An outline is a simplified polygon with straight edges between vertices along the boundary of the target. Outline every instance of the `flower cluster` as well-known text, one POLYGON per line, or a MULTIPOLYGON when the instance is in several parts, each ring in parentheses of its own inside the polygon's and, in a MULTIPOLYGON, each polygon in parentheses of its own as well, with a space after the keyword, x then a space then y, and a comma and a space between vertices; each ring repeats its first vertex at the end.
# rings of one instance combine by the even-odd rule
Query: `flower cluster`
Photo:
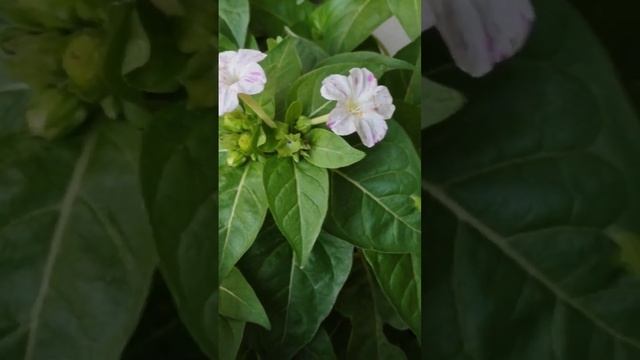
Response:
MULTIPOLYGON (((327 127, 337 135, 344 136, 357 133, 365 147, 372 147, 384 138, 388 128, 386 123, 392 116, 395 110, 392 98, 387 87, 379 85, 373 73, 365 68, 352 68, 347 75, 333 74, 324 79, 319 90, 322 97, 329 101, 335 101, 336 105, 327 115, 312 119, 300 115, 295 127, 302 132, 307 132, 311 124, 318 124, 326 121, 327 127)), ((271 127, 275 126, 252 100, 245 95, 257 95, 263 91, 268 80, 263 69, 258 63, 265 59, 267 55, 255 50, 241 49, 237 51, 226 51, 219 54, 219 108, 218 115, 223 116, 235 111, 240 105, 240 99, 271 127)), ((292 144, 295 145, 293 153, 305 147, 299 145, 299 134, 292 134, 278 137, 286 141, 286 146, 277 150, 279 154, 292 154, 292 144)))

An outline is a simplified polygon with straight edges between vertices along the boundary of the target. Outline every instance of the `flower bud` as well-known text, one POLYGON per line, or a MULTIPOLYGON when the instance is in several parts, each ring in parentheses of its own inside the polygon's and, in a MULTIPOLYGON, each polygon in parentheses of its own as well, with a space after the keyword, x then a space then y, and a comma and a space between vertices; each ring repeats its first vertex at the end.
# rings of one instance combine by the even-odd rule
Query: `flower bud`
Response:
POLYGON ((227 113, 222 116, 223 122, 222 120, 222 125, 223 129, 232 132, 243 132, 243 125, 246 115, 241 111, 232 111, 234 112, 227 113))
POLYGON ((75 35, 67 46, 63 55, 63 67, 69 77, 73 83, 78 89, 78 95, 82 95, 87 101, 95 101, 100 99, 104 94, 104 85, 102 77, 102 71, 105 48, 104 39, 98 32, 90 31, 86 31, 75 35))
POLYGON ((308 117, 304 116, 300 116, 296 122, 295 128, 299 131, 303 133, 304 133, 308 132, 311 128, 312 126, 311 121, 308 117))
POLYGON ((50 88, 36 95, 26 113, 26 118, 28 126, 32 134, 41 137, 48 139, 53 139, 68 133, 82 123, 85 119, 88 113, 81 101, 74 96, 60 89, 50 88))
POLYGON ((65 80, 66 77, 63 69, 60 55, 64 50, 68 42, 68 37, 54 33, 31 34, 16 28, 8 28, 2 32, 1 43, 2 50, 6 56, 4 60, 7 67, 13 77, 28 84, 33 88, 40 89, 55 85, 65 80))
POLYGON ((242 165, 247 159, 247 157, 241 153, 236 151, 231 151, 227 152, 226 162, 228 166, 235 167, 242 165))
POLYGON ((253 137, 250 133, 244 132, 246 133, 241 134, 238 140, 238 147, 240 151, 246 154, 250 153, 253 147, 253 137))
POLYGON ((287 134, 280 143, 276 150, 280 157, 284 157, 293 156, 303 149, 303 146, 300 134, 287 134))

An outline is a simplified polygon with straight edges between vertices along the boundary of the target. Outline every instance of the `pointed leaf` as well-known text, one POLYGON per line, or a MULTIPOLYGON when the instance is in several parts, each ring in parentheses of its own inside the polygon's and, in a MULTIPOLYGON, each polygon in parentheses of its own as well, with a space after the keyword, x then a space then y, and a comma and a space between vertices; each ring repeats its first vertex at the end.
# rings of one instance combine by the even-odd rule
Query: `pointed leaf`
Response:
POLYGON ((308 153, 305 159, 315 166, 325 168, 334 169, 348 166, 359 161, 364 158, 365 153, 352 147, 341 137, 328 130, 316 128, 310 131, 307 136, 308 141, 311 148, 308 153))
POLYGON ((265 163, 264 176, 264 182, 270 209, 275 221, 294 251, 297 263, 304 267, 318 236, 327 211, 328 201, 328 175, 326 170, 315 166, 305 161, 296 162, 291 158, 281 158, 273 157, 265 163))
POLYGON ((252 322, 262 326, 267 329, 270 329, 270 323, 267 315, 251 286, 237 268, 232 268, 229 274, 222 281, 220 285, 219 302, 219 310, 220 314, 228 318, 246 322, 252 322))
POLYGON ((213 320, 218 309, 213 303, 214 293, 217 288, 217 247, 214 240, 217 206, 214 194, 216 190, 215 143, 215 125, 212 112, 207 111, 199 112, 187 111, 182 104, 161 111, 153 120, 145 132, 141 164, 142 184, 160 259, 160 270, 175 300, 180 317, 203 350, 211 358, 216 352, 214 344, 216 327, 213 320))
POLYGON ((322 232, 306 266, 301 269, 292 262, 293 254, 275 225, 265 227, 252 247, 240 263, 240 267, 246 277, 253 285, 256 292, 270 316, 273 331, 261 331, 258 335, 260 347, 272 358, 277 359, 290 358, 313 339, 322 322, 329 314, 351 268, 353 248, 349 244, 322 232))
POLYGON ((218 186, 219 196, 218 205, 219 209, 218 216, 219 278, 224 278, 252 244, 261 227, 267 212, 267 200, 262 180, 264 167, 262 163, 253 161, 239 168, 228 167, 224 161, 219 163, 219 182, 218 186))
POLYGON ((146 298, 155 265, 155 255, 152 238, 138 180, 139 132, 121 122, 100 122, 83 134, 54 144, 19 135, 3 138, 0 149, 0 261, 2 268, 0 275, 0 345, 0 359, 67 358, 117 359, 135 328, 146 298))
POLYGON ((330 232, 362 248, 379 251, 401 253, 413 251, 420 242, 420 213, 412 196, 420 194, 420 169, 417 155, 410 140, 402 128, 393 121, 389 121, 389 130, 385 139, 369 151, 363 160, 347 168, 331 171, 332 182, 330 211, 326 225, 330 232))

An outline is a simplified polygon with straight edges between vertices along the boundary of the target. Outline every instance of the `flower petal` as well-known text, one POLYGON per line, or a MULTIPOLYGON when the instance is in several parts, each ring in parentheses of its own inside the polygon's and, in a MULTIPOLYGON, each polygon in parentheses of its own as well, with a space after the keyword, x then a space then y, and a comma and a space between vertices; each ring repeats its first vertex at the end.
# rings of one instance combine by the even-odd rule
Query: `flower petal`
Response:
POLYGON ((247 65, 251 63, 256 63, 261 61, 265 59, 267 55, 259 51, 250 49, 240 49, 237 53, 237 59, 236 59, 238 66, 243 66, 247 65))
POLYGON ((382 116, 374 112, 365 114, 363 118, 356 122, 356 130, 363 144, 369 148, 373 146, 384 138, 387 132, 388 126, 382 116))
POLYGON ((395 107, 393 104, 393 99, 387 87, 385 86, 378 86, 375 93, 374 97, 375 111, 379 114, 385 119, 390 119, 395 111, 395 107))
POLYGON ((322 80, 322 85, 320 91, 322 97, 328 100, 334 100, 339 101, 347 99, 351 93, 351 89, 347 77, 342 75, 331 75, 322 80))
POLYGON ((229 87, 225 86, 223 87, 219 87, 218 113, 219 117, 225 114, 233 111, 239 106, 239 102, 235 86, 229 87))
POLYGON ((263 91, 267 81, 265 73, 261 66, 256 63, 251 63, 244 66, 239 76, 238 87, 238 92, 240 93, 252 95, 257 94, 263 91))
POLYGON ((436 21, 436 25, 447 45, 456 63, 460 68, 474 76, 482 76, 491 70, 495 64, 515 54, 523 45, 530 31, 534 13, 529 0, 431 0, 430 4, 436 21))
POLYGON ((226 68, 229 64, 234 62, 237 56, 237 52, 233 51, 225 51, 223 52, 218 54, 218 65, 219 69, 222 68, 226 68))
POLYGON ((368 69, 364 68, 352 68, 349 73, 349 79, 351 91, 354 98, 359 99, 365 99, 371 96, 375 90, 377 86, 377 80, 373 74, 368 69))
POLYGON ((340 106, 336 106, 329 114, 327 125, 330 129, 332 131, 338 135, 343 136, 349 135, 356 131, 355 120, 349 112, 344 107, 340 106))

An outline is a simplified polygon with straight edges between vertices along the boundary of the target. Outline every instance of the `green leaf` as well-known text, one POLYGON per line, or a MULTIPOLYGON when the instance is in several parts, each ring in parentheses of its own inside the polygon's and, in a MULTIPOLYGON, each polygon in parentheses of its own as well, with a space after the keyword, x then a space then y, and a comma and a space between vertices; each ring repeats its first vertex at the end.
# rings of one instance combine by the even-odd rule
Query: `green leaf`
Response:
POLYGON ((228 318, 245 322, 251 322, 260 325, 269 331, 271 326, 267 315, 265 311, 251 286, 246 280, 240 271, 234 267, 225 278, 220 282, 219 309, 220 314, 228 318))
POLYGON ((337 359, 337 358, 334 352, 330 337, 324 328, 320 328, 311 342, 306 346, 297 354, 296 359, 303 360, 333 360, 337 359))
POLYGON ((396 16, 411 40, 419 38, 422 31, 422 17, 421 2, 418 0, 387 0, 387 3, 392 14, 396 16))
MULTIPOLYGON (((188 65, 189 55, 181 51, 179 47, 179 34, 173 19, 165 15, 148 1, 136 2, 136 12, 149 42, 150 50, 150 55, 144 64, 127 73, 126 80, 129 85, 137 89, 147 92, 164 94, 177 91, 180 87, 180 76, 188 65)), ((126 67, 132 65, 125 62, 126 67)), ((127 20, 127 30, 130 24, 127 20)), ((128 55, 124 60, 129 60, 128 55)))
POLYGON ((319 128, 315 128, 308 133, 307 138, 311 147, 305 159, 317 167, 334 169, 348 166, 357 162, 365 157, 365 153, 352 147, 341 137, 328 130, 319 128))
POLYGON ((218 355, 220 360, 236 360, 238 351, 242 341, 245 328, 245 323, 240 321, 234 320, 221 316, 218 322, 220 323, 219 335, 220 349, 218 355))
POLYGON ((247 29, 249 22, 250 15, 249 10, 249 0, 219 0, 218 5, 219 16, 229 28, 236 41, 239 48, 243 48, 247 34, 247 29))
POLYGON ((186 110, 182 104, 160 110, 145 133, 140 166, 145 199, 150 216, 160 260, 160 270, 175 300, 180 316, 204 352, 211 357, 217 352, 214 347, 216 326, 212 323, 218 308, 214 304, 214 293, 217 288, 217 245, 212 239, 216 230, 217 204, 215 197, 217 176, 215 164, 215 122, 210 111, 195 112, 186 110))
POLYGON ((270 317, 273 331, 260 330, 257 336, 261 350, 267 354, 268 358, 281 359, 289 359, 312 340, 324 319, 328 316, 343 285, 351 269, 353 247, 347 243, 325 233, 321 233, 306 266, 300 269, 292 260, 292 252, 275 225, 268 225, 261 233, 254 245, 240 262, 240 268, 247 279, 251 283, 270 317))
MULTIPOLYGON (((260 64, 265 71, 266 76, 268 80, 264 90, 258 97, 260 103, 264 105, 272 102, 276 105, 276 109, 282 113, 280 117, 284 116, 283 101, 284 103, 286 93, 289 88, 289 84, 293 83, 300 75, 302 66, 296 50, 295 41, 289 38, 279 43, 276 47, 269 51, 266 58, 260 64)), ((273 118, 276 114, 270 114, 273 118)))
POLYGON ((351 1, 333 0, 328 0, 313 12, 312 17, 316 27, 320 34, 322 44, 328 52, 332 54, 351 51, 368 38, 376 28, 392 15, 387 5, 386 0, 355 0, 351 1))
POLYGON ((218 217, 219 278, 224 278, 252 244, 256 237, 261 227, 267 212, 267 200, 263 184, 263 163, 253 161, 240 168, 229 167, 223 160, 219 165, 218 189, 219 193, 218 206, 219 210, 218 217))
POLYGON ((421 280, 420 267, 414 268, 411 254, 388 254, 370 251, 365 251, 364 253, 367 260, 371 266, 382 290, 403 320, 408 324, 419 340, 421 336, 421 295, 419 285, 421 280))
POLYGON ((461 93, 453 89, 437 83, 426 78, 422 78, 422 91, 423 95, 421 105, 421 125, 422 129, 427 128, 447 119, 458 111, 464 106, 465 98, 461 93))
POLYGON ((347 168, 331 171, 331 184, 330 209, 325 226, 333 234, 352 243, 357 246, 365 249, 396 253, 404 253, 412 251, 420 245, 420 212, 416 207, 412 196, 420 194, 420 167, 417 155, 410 140, 404 130, 391 119, 388 132, 384 140, 367 152, 367 156, 359 162, 347 168))
POLYGON ((129 37, 127 41, 122 64, 122 75, 126 74, 142 66, 149 61, 151 51, 149 39, 144 29, 139 16, 134 10, 129 18, 129 37))
MULTIPOLYGON (((320 93, 321 84, 324 79, 330 75, 335 74, 347 74, 349 70, 355 67, 365 67, 371 71, 376 77, 380 78, 385 72, 396 69, 403 69, 412 70, 415 68, 411 64, 401 60, 391 58, 380 54, 369 52, 354 52, 356 53, 342 54, 331 57, 321 62, 317 68, 307 73, 294 82, 288 96, 289 102, 298 101, 302 103, 305 114, 309 114, 326 104, 327 100, 323 98, 320 93)), ((325 112, 329 112, 330 108, 327 108, 325 112)))
POLYGON ((315 166, 304 161, 296 162, 291 157, 283 158, 271 157, 264 166, 264 181, 269 207, 277 225, 284 235, 295 253, 296 262, 301 266, 305 266, 311 252, 320 232, 327 211, 329 188, 327 170, 315 166))
POLYGON ((0 139, 5 136, 23 132, 26 130, 26 121, 24 115, 28 104, 29 96, 29 90, 11 87, 0 91, 0 114, 1 118, 0 125, 0 139))
POLYGON ((379 314, 380 306, 376 301, 376 284, 361 255, 357 254, 353 269, 348 281, 341 293, 336 307, 340 312, 351 320, 351 332, 347 348, 346 359, 406 359, 405 355, 401 349, 389 342, 383 331, 383 322, 379 314))
POLYGON ((605 53, 578 13, 564 2, 553 0, 536 0, 537 23, 528 44, 520 55, 505 63, 484 79, 472 80, 454 70, 435 72, 434 80, 463 91, 469 102, 463 111, 424 132, 422 145, 430 160, 424 184, 429 234, 425 247, 425 318, 431 319, 424 331, 429 358, 448 359, 459 355, 462 348, 467 358, 570 359, 631 359, 640 358, 640 302, 640 278, 630 270, 621 253, 625 251, 609 234, 610 229, 623 229, 636 235, 640 230, 640 168, 636 165, 640 154, 640 124, 620 85, 605 53), (488 336, 492 333, 509 334, 508 338, 488 336))
MULTIPOLYGON (((139 132, 123 123, 99 121, 84 136, 68 138, 66 142, 50 143, 19 135, 3 139, 0 149, 0 261, 2 268, 0 275, 0 345, 0 358, 80 358, 117 359, 135 328, 146 298, 156 261, 152 237, 138 181, 139 132)), ((1 115, 0 124, 6 120, 1 115)))

